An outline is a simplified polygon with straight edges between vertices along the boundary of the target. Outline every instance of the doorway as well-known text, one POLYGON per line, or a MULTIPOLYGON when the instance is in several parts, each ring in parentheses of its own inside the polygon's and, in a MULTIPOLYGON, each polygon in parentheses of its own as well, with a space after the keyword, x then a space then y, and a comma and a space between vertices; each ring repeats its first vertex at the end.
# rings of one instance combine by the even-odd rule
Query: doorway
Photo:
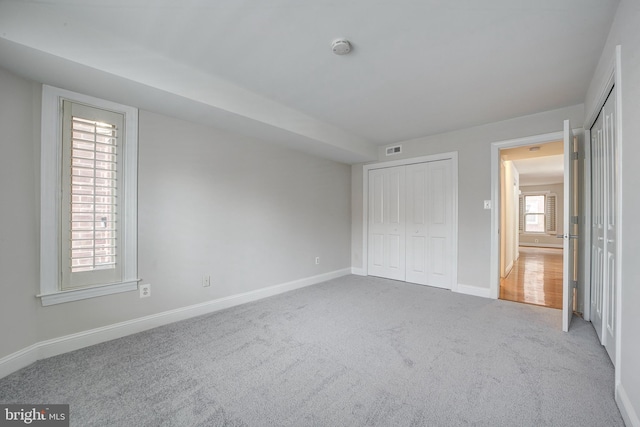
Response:
MULTIPOLYGON (((562 139, 565 153, 564 160, 564 196, 561 204, 565 207, 562 217, 564 233, 557 236, 562 239, 563 251, 563 300, 561 322, 562 331, 568 332, 574 311, 577 291, 579 293, 577 277, 577 265, 579 261, 576 250, 579 246, 579 227, 578 214, 580 210, 576 185, 581 184, 578 172, 580 165, 577 149, 580 145, 575 136, 569 120, 564 120, 562 132, 559 132, 491 143, 491 195, 497 209, 491 209, 491 244, 490 297, 498 299, 500 295, 500 247, 502 234, 500 208, 501 193, 500 182, 500 150, 504 149, 534 145, 557 141, 562 139)), ((540 212, 528 212, 534 214, 540 212)))
POLYGON ((517 302, 544 306, 556 309, 562 309, 563 283, 563 243, 558 237, 564 235, 563 221, 564 179, 564 144, 562 140, 502 149, 500 153, 500 287, 499 298, 517 302))

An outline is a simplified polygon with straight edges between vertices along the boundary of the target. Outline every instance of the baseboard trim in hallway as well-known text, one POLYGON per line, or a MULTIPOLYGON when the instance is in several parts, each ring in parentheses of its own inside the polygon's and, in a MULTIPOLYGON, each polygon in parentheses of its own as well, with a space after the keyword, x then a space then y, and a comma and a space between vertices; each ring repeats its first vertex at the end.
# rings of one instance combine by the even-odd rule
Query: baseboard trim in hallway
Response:
POLYGON ((39 360, 147 330, 160 326, 232 307, 323 282, 351 274, 351 268, 338 270, 289 282, 192 305, 97 328, 44 341, 39 342, 8 355, 0 359, 0 379, 39 360))
POLYGON ((633 406, 622 384, 618 384, 616 388, 616 402, 620 410, 623 419, 626 425, 630 427, 640 427, 640 419, 638 415, 635 411, 633 406))

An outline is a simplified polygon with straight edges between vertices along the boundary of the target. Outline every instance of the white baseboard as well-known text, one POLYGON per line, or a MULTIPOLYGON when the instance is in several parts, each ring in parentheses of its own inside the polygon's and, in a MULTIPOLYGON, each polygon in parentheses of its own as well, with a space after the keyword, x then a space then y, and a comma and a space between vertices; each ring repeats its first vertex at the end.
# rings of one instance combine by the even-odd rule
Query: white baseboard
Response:
POLYGON ((352 267, 351 270, 351 274, 361 276, 366 276, 366 274, 363 268, 358 268, 352 267))
POLYGON ((506 266, 504 275, 505 277, 508 276, 512 269, 514 265, 514 263, 513 261, 506 266))
POLYGON ((232 307, 319 283, 351 274, 351 268, 343 269, 264 288, 159 313, 56 338, 39 342, 4 357, 0 358, 0 379, 38 360, 125 336, 167 324, 232 307))
POLYGON ((563 244, 540 243, 526 243, 520 242, 519 246, 528 247, 532 247, 551 248, 563 248, 563 244))
POLYGON ((490 288, 485 288, 469 285, 462 284, 458 284, 456 292, 469 295, 487 298, 490 298, 490 288))
POLYGON ((615 399, 620 411, 626 426, 631 427, 640 427, 640 419, 627 394, 622 384, 618 384, 616 388, 615 399))
POLYGON ((29 346, 6 356, 0 359, 0 379, 35 362, 39 359, 38 355, 39 343, 29 346))

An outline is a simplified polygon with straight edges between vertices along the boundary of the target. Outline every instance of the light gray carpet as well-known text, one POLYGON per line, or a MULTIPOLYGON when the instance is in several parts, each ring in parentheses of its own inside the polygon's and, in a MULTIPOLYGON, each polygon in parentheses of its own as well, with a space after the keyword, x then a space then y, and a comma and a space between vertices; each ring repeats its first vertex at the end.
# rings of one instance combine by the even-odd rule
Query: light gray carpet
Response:
POLYGON ((0 403, 69 403, 73 426, 525 426, 619 426, 624 424, 614 401, 614 371, 590 324, 574 317, 570 334, 560 332, 560 310, 466 296, 436 289, 381 279, 350 276, 46 359, 0 380, 0 403))

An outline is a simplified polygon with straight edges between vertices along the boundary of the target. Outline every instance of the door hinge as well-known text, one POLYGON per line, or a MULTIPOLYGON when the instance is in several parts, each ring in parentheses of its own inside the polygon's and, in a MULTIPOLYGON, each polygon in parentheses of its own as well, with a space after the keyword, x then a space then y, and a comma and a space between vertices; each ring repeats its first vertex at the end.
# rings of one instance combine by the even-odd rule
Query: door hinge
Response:
POLYGON ((579 216, 572 216, 571 219, 572 224, 579 224, 579 216))
POLYGON ((572 157, 574 160, 578 160, 579 158, 579 154, 578 152, 574 152, 572 153, 572 157))
POLYGON ((572 288, 577 288, 577 282, 576 280, 572 280, 571 283, 572 288))

